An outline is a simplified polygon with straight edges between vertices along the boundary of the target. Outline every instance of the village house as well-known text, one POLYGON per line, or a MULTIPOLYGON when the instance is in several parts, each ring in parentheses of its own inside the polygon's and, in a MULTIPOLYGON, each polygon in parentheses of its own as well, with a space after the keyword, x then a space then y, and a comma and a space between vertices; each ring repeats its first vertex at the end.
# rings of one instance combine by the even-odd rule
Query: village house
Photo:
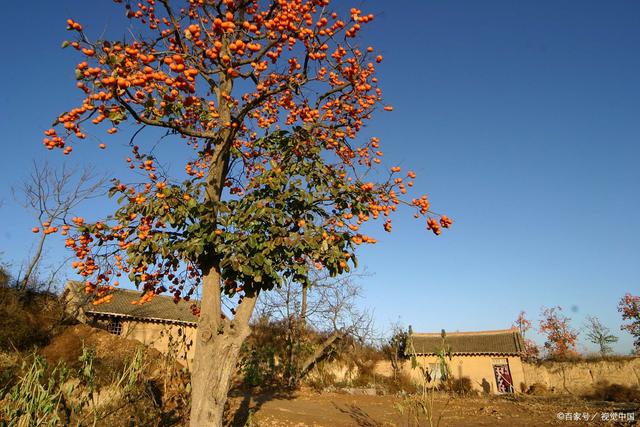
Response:
MULTIPOLYGON (((446 333, 444 341, 441 333, 416 333, 412 335, 413 351, 416 356, 418 364, 431 372, 437 380, 442 376, 438 362, 438 354, 443 348, 450 351, 451 359, 446 358, 450 373, 455 378, 469 377, 475 390, 493 394, 512 393, 518 390, 521 384, 525 384, 525 376, 522 358, 525 349, 523 337, 516 329, 463 332, 446 333)), ((412 370, 411 375, 415 379, 422 374, 417 370, 412 370)))
MULTIPOLYGON (((170 296, 159 295, 143 305, 131 303, 141 297, 140 291, 113 289, 111 302, 94 306, 90 299, 83 293, 84 285, 71 281, 67 287, 67 308, 82 322, 125 338, 137 340, 166 354, 170 354, 188 368, 192 363, 195 345, 197 318, 192 311, 190 302, 181 301, 176 304, 170 296)), ((455 378, 468 377, 476 390, 490 394, 512 393, 518 390, 525 381, 524 367, 522 358, 524 354, 524 341, 520 333, 514 329, 446 333, 443 343, 442 333, 413 333, 409 352, 415 354, 418 364, 429 371, 438 381, 442 376, 438 361, 438 354, 443 348, 450 351, 451 358, 446 358, 451 376, 455 378)), ((413 380, 419 383, 423 380, 420 369, 407 369, 413 380)), ((390 374, 388 362, 383 362, 377 371, 384 376, 390 374)))
POLYGON ((197 317, 193 314, 190 302, 181 301, 176 304, 171 296, 159 295, 144 304, 131 304, 140 299, 141 291, 118 289, 112 291, 112 298, 110 302, 98 305, 94 305, 84 293, 84 286, 77 282, 70 282, 67 286, 66 294, 67 308, 80 321, 94 327, 100 328, 124 338, 136 340, 165 354, 175 356, 176 360, 189 367, 193 359, 197 317))

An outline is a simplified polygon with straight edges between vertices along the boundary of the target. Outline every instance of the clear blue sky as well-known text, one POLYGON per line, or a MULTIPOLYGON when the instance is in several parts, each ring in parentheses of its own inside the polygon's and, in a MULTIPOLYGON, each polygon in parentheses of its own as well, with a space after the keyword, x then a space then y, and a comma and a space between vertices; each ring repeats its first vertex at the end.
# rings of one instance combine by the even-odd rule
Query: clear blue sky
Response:
MULTIPOLYGON (((418 191, 430 194, 433 207, 454 217, 454 228, 436 239, 408 215, 395 221, 393 235, 380 234, 380 243, 359 257, 373 276, 363 281, 367 305, 373 308, 379 328, 398 319, 420 331, 493 329, 509 327, 521 309, 536 320, 541 306, 562 305, 579 328, 586 314, 597 315, 622 339, 616 349, 625 353, 631 349, 631 337, 619 330, 620 318, 615 305, 624 292, 640 292, 640 48, 640 3, 633 1, 406 1, 396 2, 377 0, 355 3, 378 16, 365 33, 366 40, 381 50, 385 58, 380 76, 386 100, 395 106, 394 114, 380 114, 364 133, 381 136, 389 165, 398 163, 419 173, 418 191)), ((74 87, 74 66, 79 56, 58 46, 68 36, 64 22, 69 16, 81 22, 90 33, 122 33, 122 9, 108 1, 8 2, 3 9, 0 109, 0 134, 3 140, 0 161, 0 216, 0 251, 4 260, 19 264, 33 244, 32 221, 14 202, 8 187, 21 179, 33 159, 59 161, 63 155, 46 151, 41 144, 42 134, 59 112, 76 105, 79 93, 74 87)), ((102 156, 96 169, 122 168, 121 153, 102 156)), ((94 145, 73 151, 72 162, 89 162, 98 149, 94 145)), ((52 260, 64 253, 59 244, 49 247, 52 260)))

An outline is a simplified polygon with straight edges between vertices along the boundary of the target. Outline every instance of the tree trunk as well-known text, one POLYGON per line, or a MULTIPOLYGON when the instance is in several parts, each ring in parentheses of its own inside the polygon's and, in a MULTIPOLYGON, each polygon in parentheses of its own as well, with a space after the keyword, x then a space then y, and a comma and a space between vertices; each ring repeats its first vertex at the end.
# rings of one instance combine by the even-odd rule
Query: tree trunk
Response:
MULTIPOLYGON (((231 380, 235 370, 241 345, 250 333, 249 321, 257 299, 257 294, 246 295, 242 303, 237 308, 233 320, 223 319, 221 304, 221 278, 219 266, 214 264, 203 269, 202 295, 195 347, 193 370, 191 374, 192 381, 190 427, 221 427, 223 422, 224 409, 231 380)), ((235 130, 225 129, 220 132, 219 139, 213 142, 215 146, 206 179, 205 199, 210 202, 220 202, 229 164, 231 146, 235 136, 235 130)), ((233 80, 222 75, 217 87, 211 89, 216 93, 218 101, 218 110, 221 122, 231 122, 231 106, 225 97, 233 91, 233 80)), ((222 40, 224 51, 229 41, 226 36, 222 40)), ((210 219, 215 224, 217 220, 215 211, 210 219)))
POLYGON ((46 233, 42 232, 39 243, 34 256, 27 267, 25 274, 23 278, 19 280, 17 284, 19 289, 23 291, 26 290, 29 285, 29 282, 36 268, 40 261, 42 255, 44 244, 46 237, 46 233))
POLYGON ((299 315, 300 323, 304 326, 302 327, 306 327, 307 305, 307 296, 308 290, 307 286, 302 285, 302 299, 300 313, 300 317, 299 315))
POLYGON ((190 417, 190 427, 222 427, 225 406, 232 377, 235 371, 239 353, 242 344, 250 332, 249 321, 258 295, 246 296, 237 309, 235 317, 232 321, 221 319, 220 276, 218 269, 212 268, 204 277, 201 311, 196 339, 193 369, 191 376, 192 380, 192 397, 190 417))
POLYGON ((344 332, 336 331, 322 343, 320 347, 299 366, 298 373, 298 381, 301 379, 318 363, 325 359, 331 352, 334 345, 344 338, 344 332))
POLYGON ((207 342, 199 338, 196 343, 196 353, 200 353, 201 357, 207 357, 205 366, 201 363, 194 365, 194 370, 192 374, 192 398, 190 418, 190 426, 195 427, 207 426, 218 427, 223 425, 224 410, 232 377, 235 371, 238 354, 242 344, 248 333, 246 334, 221 334, 207 342))

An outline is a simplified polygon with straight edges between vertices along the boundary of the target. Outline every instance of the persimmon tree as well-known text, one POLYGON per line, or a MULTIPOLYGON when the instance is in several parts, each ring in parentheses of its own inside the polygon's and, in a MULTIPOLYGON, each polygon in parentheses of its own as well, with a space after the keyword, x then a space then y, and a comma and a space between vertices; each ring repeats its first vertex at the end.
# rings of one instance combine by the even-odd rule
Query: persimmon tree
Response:
POLYGON ((189 157, 183 177, 166 174, 154 144, 138 142, 145 135, 137 130, 131 139, 127 166, 140 174, 115 178, 110 194, 120 205, 113 215, 97 220, 74 217, 75 232, 65 243, 77 256, 74 266, 86 280, 86 292, 95 294, 95 303, 109 302, 109 291, 125 277, 141 289, 140 305, 149 302, 158 293, 169 292, 177 299, 190 299, 199 287, 201 299, 194 309, 199 316, 192 380, 191 426, 220 425, 230 380, 242 342, 249 333, 249 320, 259 293, 279 286, 285 277, 307 286, 309 269, 323 269, 336 276, 356 264, 356 247, 377 242, 360 229, 366 221, 381 220, 386 231, 391 231, 390 215, 402 204, 408 204, 436 235, 451 224, 450 218, 432 213, 427 196, 406 197, 416 175, 396 167, 373 173, 383 154, 377 137, 363 140, 357 137, 376 108, 393 109, 383 105, 375 71, 382 58, 372 47, 358 46, 357 35, 374 17, 353 7, 342 16, 330 9, 330 0, 191 0, 187 1, 147 0, 124 5, 131 35, 119 40, 93 40, 78 22, 68 19, 68 29, 76 34, 75 40, 65 43, 83 55, 76 68, 77 84, 84 97, 80 105, 60 115, 52 128, 45 132, 44 146, 70 154, 75 144, 88 142, 87 127, 93 124, 113 135, 127 122, 167 131, 160 143, 182 147, 189 157))
POLYGON ((544 346, 549 355, 556 357, 565 357, 570 355, 575 352, 577 342, 578 332, 572 329, 570 325, 570 318, 561 313, 563 308, 559 307, 545 308, 542 311, 540 323, 540 332, 546 335, 546 340, 544 346))
POLYGON ((618 310, 622 315, 623 321, 627 321, 628 323, 622 325, 621 329, 629 332, 634 337, 634 349, 636 354, 640 354, 640 296, 638 296, 627 293, 621 299, 618 305, 618 310))

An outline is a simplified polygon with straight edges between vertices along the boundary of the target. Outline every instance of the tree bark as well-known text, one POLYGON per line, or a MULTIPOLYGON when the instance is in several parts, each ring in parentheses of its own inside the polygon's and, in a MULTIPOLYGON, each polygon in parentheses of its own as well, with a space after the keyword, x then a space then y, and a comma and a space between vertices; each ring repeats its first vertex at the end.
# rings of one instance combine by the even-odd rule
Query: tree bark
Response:
POLYGON ((190 417, 190 427, 222 427, 225 406, 228 392, 235 369, 240 349, 244 341, 250 332, 249 321, 257 299, 257 295, 246 296, 238 308, 232 321, 222 320, 220 306, 220 275, 217 269, 213 268, 204 276, 201 309, 195 346, 195 351, 192 375, 192 397, 190 417))
POLYGON ((307 286, 302 285, 302 297, 300 313, 299 319, 303 327, 306 327, 307 305, 307 296, 308 290, 307 286))
POLYGON ((298 370, 298 380, 302 379, 315 365, 325 359, 330 353, 333 346, 344 337, 344 333, 337 331, 324 341, 320 347, 301 364, 298 370))
MULTIPOLYGON (((192 393, 191 398, 190 427, 222 426, 226 400, 232 377, 234 373, 241 345, 250 333, 249 322, 258 295, 246 295, 242 303, 238 306, 233 320, 223 319, 221 301, 221 276, 219 267, 215 261, 210 264, 202 266, 203 288, 195 347, 193 369, 191 376, 192 393)), ((230 149, 235 133, 230 129, 223 129, 215 142, 211 162, 206 179, 206 200, 210 202, 220 202, 222 195, 223 187, 228 171, 230 149)), ((231 107, 225 98, 226 94, 231 93, 234 80, 221 76, 218 88, 211 88, 217 94, 220 122, 231 122, 231 107)), ((222 41, 224 49, 229 41, 225 36, 222 41)), ((216 211, 209 220, 216 224, 216 211)))
POLYGON ((26 270, 25 274, 23 278, 19 280, 18 284, 18 288, 23 291, 27 289, 30 280, 32 275, 40 261, 42 255, 44 244, 46 237, 46 233, 42 232, 39 243, 34 256, 30 262, 26 270))

